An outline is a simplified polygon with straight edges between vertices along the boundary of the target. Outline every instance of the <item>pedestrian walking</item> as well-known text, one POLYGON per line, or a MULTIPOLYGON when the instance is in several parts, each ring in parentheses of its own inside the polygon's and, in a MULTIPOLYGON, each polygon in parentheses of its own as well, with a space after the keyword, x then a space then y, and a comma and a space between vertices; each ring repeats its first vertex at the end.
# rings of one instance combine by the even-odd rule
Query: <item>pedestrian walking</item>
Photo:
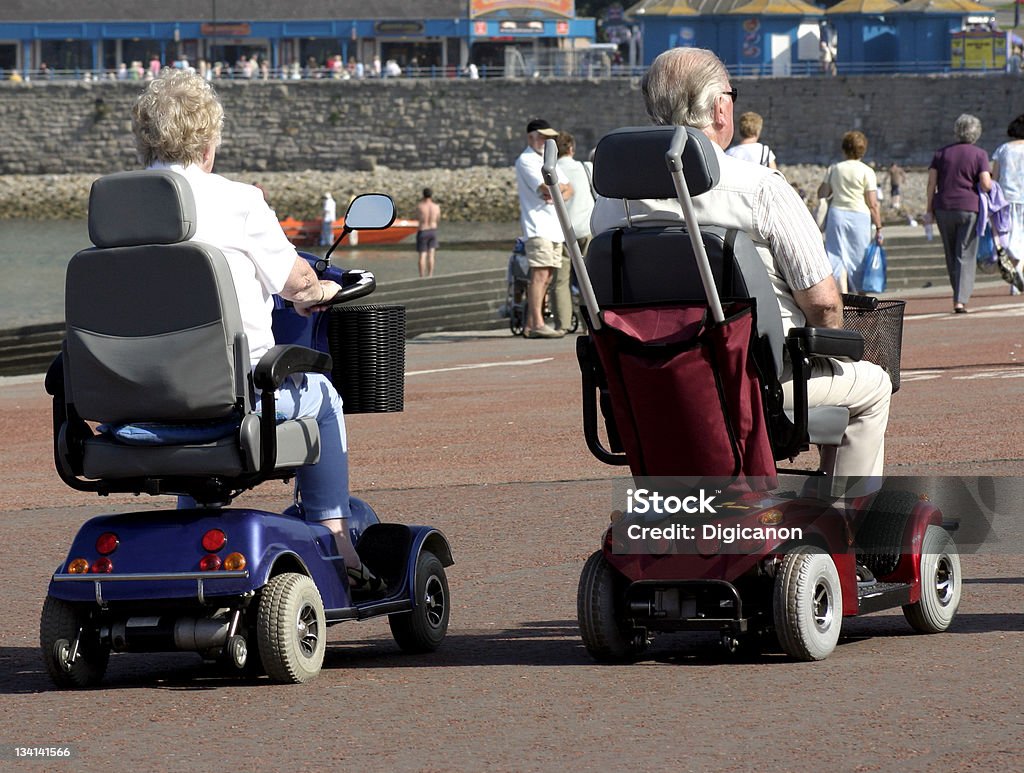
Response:
POLYGON ((865 256, 872 239, 872 223, 875 227, 874 238, 879 245, 882 241, 882 224, 877 194, 877 179, 875 171, 861 160, 867 151, 868 141, 861 131, 850 131, 843 135, 841 146, 846 159, 829 167, 824 180, 819 187, 818 196, 830 200, 825 229, 825 248, 833 268, 833 274, 844 292, 861 293, 865 256))
POLYGON ((975 145, 982 133, 982 124, 976 116, 964 113, 957 118, 954 125, 955 142, 936 151, 929 168, 926 190, 926 224, 934 222, 942 240, 948 274, 953 293, 953 313, 968 313, 967 304, 973 291, 978 245, 976 227, 980 205, 979 192, 988 192, 993 187, 988 154, 975 145))

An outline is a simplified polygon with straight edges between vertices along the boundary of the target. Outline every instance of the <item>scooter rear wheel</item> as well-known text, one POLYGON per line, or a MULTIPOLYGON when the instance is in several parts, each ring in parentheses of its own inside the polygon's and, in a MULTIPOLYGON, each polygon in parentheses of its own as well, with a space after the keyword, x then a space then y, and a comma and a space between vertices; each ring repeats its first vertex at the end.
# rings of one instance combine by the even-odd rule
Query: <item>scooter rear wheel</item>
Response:
POLYGON ((834 649, 839 637, 842 621, 842 592, 838 572, 831 556, 815 546, 799 546, 785 556, 775 579, 773 602, 773 613, 777 637, 783 650, 793 658, 804 661, 824 660, 834 649))
POLYGON ((47 671, 54 684, 63 688, 82 688, 96 685, 103 679, 109 660, 110 648, 99 641, 98 636, 89 623, 88 616, 69 602, 48 596, 44 603, 40 621, 40 641, 43 658, 47 671), (74 661, 70 659, 77 638, 78 650, 74 661))
POLYGON ((636 657, 643 649, 636 632, 624 613, 623 587, 626 581, 609 564, 600 550, 590 556, 581 573, 578 590, 577 605, 578 621, 584 645, 590 655, 597 661, 610 663, 627 661, 636 657))
POLYGON ((257 621, 258 649, 262 664, 273 681, 285 683, 300 683, 309 681, 320 672, 326 649, 327 628, 322 600, 316 585, 309 577, 296 573, 284 573, 271 578, 260 593, 257 621))

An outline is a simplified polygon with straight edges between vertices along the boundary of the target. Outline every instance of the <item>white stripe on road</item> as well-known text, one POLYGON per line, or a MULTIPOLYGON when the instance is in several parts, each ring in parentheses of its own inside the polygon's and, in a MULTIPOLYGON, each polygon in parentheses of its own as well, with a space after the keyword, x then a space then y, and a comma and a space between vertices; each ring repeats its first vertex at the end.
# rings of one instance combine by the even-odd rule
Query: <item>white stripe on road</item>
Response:
MULTIPOLYGON (((971 318, 987 318, 995 316, 1017 316, 1024 315, 1024 304, 1018 303, 997 304, 981 307, 975 307, 967 316, 971 318)), ((910 321, 930 319, 959 319, 964 315, 958 315, 950 312, 938 312, 907 315, 904 321, 910 321)))
POLYGON ((548 357, 539 359, 508 361, 479 363, 434 369, 415 371, 409 371, 405 373, 405 377, 420 375, 449 372, 476 369, 510 366, 516 366, 533 365, 551 361, 555 358, 548 357))

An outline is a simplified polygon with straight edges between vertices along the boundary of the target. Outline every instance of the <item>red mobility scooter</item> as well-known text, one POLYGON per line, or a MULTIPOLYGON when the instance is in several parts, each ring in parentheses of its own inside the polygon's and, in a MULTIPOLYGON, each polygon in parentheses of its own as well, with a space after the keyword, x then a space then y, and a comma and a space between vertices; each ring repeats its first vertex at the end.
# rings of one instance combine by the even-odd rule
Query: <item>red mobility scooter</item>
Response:
MULTIPOLYGON (((913 629, 927 634, 947 630, 957 610, 963 581, 957 549, 941 511, 923 496, 882 486, 866 496, 834 495, 835 478, 810 472, 799 490, 780 491, 776 460, 791 459, 811 445, 838 446, 850 419, 847 408, 807 406, 807 382, 813 357, 862 359, 865 337, 852 330, 795 328, 784 334, 780 308, 765 266, 749 236, 740 231, 698 225, 691 199, 714 188, 720 175, 716 152, 703 132, 677 127, 623 128, 603 137, 596 149, 594 184, 601 197, 625 200, 661 200, 675 216, 621 227, 597 235, 582 258, 556 184, 554 142, 547 143, 544 169, 578 277, 589 334, 576 342, 583 387, 584 434, 589 450, 605 464, 628 465, 632 474, 625 512, 615 511, 601 548, 584 565, 578 592, 578 619, 585 647, 598 662, 635 659, 656 631, 715 630, 730 651, 747 644, 759 649, 773 638, 795 660, 821 660, 834 651, 845 617, 900 606, 913 629), (791 367, 794 397, 792 410, 784 407, 780 378, 791 367)), ((850 299, 849 317, 863 318, 877 345, 879 303, 875 298, 850 299)), ((898 348, 902 324, 889 331, 898 348)), ((889 374, 898 387, 898 357, 889 374)))

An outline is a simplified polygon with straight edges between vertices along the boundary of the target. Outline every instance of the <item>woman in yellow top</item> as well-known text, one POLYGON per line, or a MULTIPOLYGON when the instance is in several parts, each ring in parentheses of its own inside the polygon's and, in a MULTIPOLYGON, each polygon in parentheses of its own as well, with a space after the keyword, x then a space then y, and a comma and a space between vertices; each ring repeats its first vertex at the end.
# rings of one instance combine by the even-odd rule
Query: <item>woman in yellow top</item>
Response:
POLYGON ((860 293, 866 251, 872 240, 872 224, 875 229, 874 239, 881 245, 882 227, 877 195, 877 179, 874 170, 860 160, 867 150, 868 140, 861 131, 850 131, 843 136, 842 147, 846 160, 829 167, 825 178, 818 191, 819 198, 830 198, 825 233, 825 248, 833 267, 833 272, 843 292, 860 293))

